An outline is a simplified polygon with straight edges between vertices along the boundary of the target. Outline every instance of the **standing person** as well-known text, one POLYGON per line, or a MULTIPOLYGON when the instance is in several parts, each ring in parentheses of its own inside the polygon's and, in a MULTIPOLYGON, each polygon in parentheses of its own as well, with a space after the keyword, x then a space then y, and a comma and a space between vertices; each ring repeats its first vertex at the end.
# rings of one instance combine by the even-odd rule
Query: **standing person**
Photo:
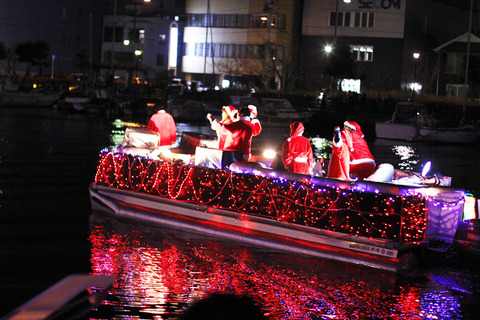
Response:
POLYGON ((300 122, 295 122, 290 125, 291 132, 289 137, 282 146, 282 158, 285 168, 290 172, 302 174, 310 174, 310 170, 312 166, 313 158, 313 151, 309 140, 305 137, 303 137, 304 125, 300 122))
POLYGON ((329 163, 327 177, 330 178, 335 178, 350 181, 350 153, 353 148, 351 133, 347 130, 340 130, 339 126, 334 127, 334 136, 332 146, 332 155, 329 163))
MULTIPOLYGON (((233 122, 238 120, 238 111, 234 106, 229 105, 222 107, 222 119, 217 123, 224 124, 229 124, 233 122)), ((223 149, 227 140, 231 139, 231 133, 227 132, 222 133, 215 122, 216 120, 213 119, 212 114, 208 113, 207 118, 211 124, 211 128, 217 132, 217 135, 219 144, 218 148, 223 149)), ((227 142, 228 145, 231 142, 227 142)))
POLYGON ((344 128, 350 132, 352 137, 353 149, 350 154, 350 174, 357 177, 359 181, 368 177, 375 172, 376 165, 375 161, 370 151, 367 143, 364 139, 364 135, 359 124, 353 121, 344 121, 344 128))
POLYGON ((261 126, 260 122, 257 117, 258 116, 257 107, 254 105, 248 105, 248 109, 250 110, 250 120, 253 125, 253 130, 254 128, 253 135, 254 136, 256 136, 260 134, 262 130, 262 126, 261 126))
POLYGON ((221 134, 230 135, 231 139, 226 139, 223 149, 224 151, 222 155, 222 168, 226 168, 230 166, 231 163, 241 161, 247 161, 251 156, 251 141, 253 133, 253 126, 250 120, 250 110, 244 106, 239 112, 240 120, 227 124, 223 124, 213 119, 212 129, 215 126, 215 130, 219 130, 221 134))
POLYGON ((154 112, 155 112, 151 117, 147 126, 147 130, 154 131, 159 137, 158 146, 170 146, 176 142, 176 126, 175 122, 173 118, 170 114, 165 111, 165 107, 161 104, 155 105, 154 112))

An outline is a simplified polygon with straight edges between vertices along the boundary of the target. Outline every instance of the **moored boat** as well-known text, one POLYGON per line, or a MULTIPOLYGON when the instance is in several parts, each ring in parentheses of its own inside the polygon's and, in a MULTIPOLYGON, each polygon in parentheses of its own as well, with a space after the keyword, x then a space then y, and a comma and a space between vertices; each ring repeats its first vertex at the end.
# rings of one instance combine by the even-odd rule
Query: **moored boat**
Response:
POLYGON ((291 104, 289 100, 285 99, 271 98, 262 98, 260 104, 257 108, 258 114, 258 118, 263 126, 284 126, 288 127, 291 123, 295 121, 308 122, 308 121, 312 113, 306 112, 300 112, 295 109, 291 104))
POLYGON ((30 106, 44 107, 51 106, 61 97, 64 91, 47 88, 38 88, 24 91, 22 90, 5 90, 0 92, 0 106, 17 106, 21 107, 30 106))
POLYGON ((146 149, 143 155, 139 149, 130 153, 126 148, 121 150, 106 150, 101 153, 95 180, 90 186, 92 209, 108 212, 122 218, 181 229, 187 232, 199 232, 247 243, 392 271, 399 271, 412 268, 419 254, 433 242, 452 243, 458 226, 464 219, 464 206, 467 195, 466 191, 421 180, 404 180, 405 176, 397 176, 391 166, 384 165, 368 180, 352 182, 276 171, 257 158, 255 162, 234 163, 229 170, 196 165, 194 159, 202 149, 202 139, 198 139, 197 147, 187 157, 181 149, 160 153, 158 160, 146 149))
POLYGON ((375 129, 377 138, 411 141, 423 141, 439 143, 472 144, 479 139, 480 133, 478 129, 471 125, 460 125, 461 120, 455 125, 442 123, 436 119, 434 114, 429 112, 424 104, 415 102, 403 101, 398 103, 394 112, 391 120, 383 122, 375 122, 375 129))

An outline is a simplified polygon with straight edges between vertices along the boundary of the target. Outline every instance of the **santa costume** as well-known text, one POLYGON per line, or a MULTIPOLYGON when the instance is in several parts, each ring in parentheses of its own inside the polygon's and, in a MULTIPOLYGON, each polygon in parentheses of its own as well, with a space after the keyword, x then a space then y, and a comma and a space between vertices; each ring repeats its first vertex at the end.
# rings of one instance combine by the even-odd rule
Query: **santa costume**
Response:
POLYGON ((161 109, 156 113, 152 115, 147 126, 147 129, 156 133, 159 137, 158 146, 169 146, 175 143, 177 138, 176 133, 176 126, 173 117, 169 114, 163 109, 161 109))
POLYGON ((232 162, 248 160, 251 155, 251 142, 253 127, 248 116, 242 116, 240 120, 227 124, 222 124, 217 122, 216 129, 219 130, 220 134, 227 135, 227 138, 223 147, 222 150, 227 151, 233 151, 231 152, 224 152, 222 156, 222 168, 228 167, 232 162))
POLYGON ((364 135, 362 131, 360 126, 356 122, 352 121, 345 121, 344 126, 349 129, 352 137, 353 149, 350 154, 350 175, 355 176, 359 179, 357 180, 362 180, 368 177, 375 172, 376 164, 370 151, 367 143, 364 139, 364 135))
POLYGON ((248 105, 248 109, 250 110, 251 114, 251 122, 253 125, 253 136, 255 136, 259 135, 262 130, 262 128, 260 122, 257 118, 258 114, 257 109, 255 105, 248 105))
POLYGON ((335 178, 345 180, 350 180, 350 152, 353 148, 352 140, 352 136, 348 130, 342 130, 338 127, 336 127, 334 132, 334 136, 332 146, 332 155, 329 163, 327 177, 330 178, 335 178))
POLYGON ((307 138, 302 136, 304 129, 302 122, 295 122, 290 125, 291 132, 290 136, 283 145, 282 150, 282 160, 287 171, 302 174, 310 174, 310 170, 312 166, 313 158, 313 151, 310 142, 307 138))
POLYGON ((223 125, 229 124, 235 121, 238 115, 238 110, 234 107, 230 105, 222 107, 222 120, 218 122, 215 120, 211 122, 211 127, 212 129, 217 131, 218 140, 219 144, 218 148, 220 149, 224 149, 226 141, 228 141, 227 144, 230 144, 231 137, 231 133, 229 132, 221 132, 217 124, 225 124, 223 125))

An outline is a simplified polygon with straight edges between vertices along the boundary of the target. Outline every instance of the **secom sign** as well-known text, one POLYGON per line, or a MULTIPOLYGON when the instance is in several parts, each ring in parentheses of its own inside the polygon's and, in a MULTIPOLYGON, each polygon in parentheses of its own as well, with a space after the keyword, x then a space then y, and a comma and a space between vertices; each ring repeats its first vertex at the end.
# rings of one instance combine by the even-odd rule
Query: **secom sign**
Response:
POLYGON ((400 6, 401 0, 359 0, 359 9, 383 9, 387 10, 392 8, 395 9, 400 9, 400 6))

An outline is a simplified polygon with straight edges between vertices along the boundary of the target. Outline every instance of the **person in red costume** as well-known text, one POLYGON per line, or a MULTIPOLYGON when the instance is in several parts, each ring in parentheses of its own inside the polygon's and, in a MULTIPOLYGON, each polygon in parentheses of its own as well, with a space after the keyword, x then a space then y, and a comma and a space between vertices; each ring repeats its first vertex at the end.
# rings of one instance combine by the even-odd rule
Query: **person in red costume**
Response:
POLYGON ((352 121, 344 121, 344 128, 350 131, 352 137, 353 149, 350 153, 350 173, 352 176, 356 176, 358 180, 362 180, 368 177, 375 172, 376 165, 375 161, 370 151, 367 143, 364 139, 364 135, 362 131, 360 126, 356 122, 352 121))
POLYGON ((352 149, 353 151, 352 136, 348 130, 340 130, 340 127, 336 126, 334 129, 334 136, 332 146, 332 155, 329 163, 327 177, 330 178, 335 178, 350 181, 350 153, 352 149))
POLYGON ((262 126, 261 126, 260 122, 257 117, 258 116, 257 107, 254 105, 248 105, 248 109, 249 109, 251 113, 250 118, 251 118, 251 122, 253 125, 254 130, 253 132, 253 136, 256 136, 260 134, 262 130, 262 126))
POLYGON ((154 110, 156 111, 151 117, 149 121, 146 129, 155 132, 159 137, 158 146, 170 146, 175 143, 177 138, 176 133, 177 133, 175 121, 171 115, 165 111, 165 107, 162 105, 156 105, 154 110))
MULTIPOLYGON (((217 123, 222 124, 229 124, 233 122, 238 120, 238 110, 234 107, 230 105, 222 107, 222 119, 217 123)), ((225 143, 226 141, 231 139, 231 135, 229 131, 225 133, 220 132, 219 127, 217 129, 217 124, 210 113, 207 114, 207 118, 210 122, 212 129, 217 131, 218 140, 219 144, 218 149, 224 149, 225 143)))
POLYGON ((289 137, 282 146, 282 157, 283 163, 288 172, 303 174, 310 174, 313 160, 313 151, 309 140, 305 137, 303 137, 304 125, 300 122, 295 122, 290 125, 291 132, 289 137))
POLYGON ((251 141, 253 133, 253 126, 250 120, 250 110, 244 106, 239 112, 240 120, 227 124, 222 124, 215 120, 213 120, 212 128, 219 131, 221 134, 230 135, 230 139, 226 139, 223 149, 224 151, 222 157, 222 168, 228 168, 232 162, 245 161, 249 159, 251 155, 251 141))

